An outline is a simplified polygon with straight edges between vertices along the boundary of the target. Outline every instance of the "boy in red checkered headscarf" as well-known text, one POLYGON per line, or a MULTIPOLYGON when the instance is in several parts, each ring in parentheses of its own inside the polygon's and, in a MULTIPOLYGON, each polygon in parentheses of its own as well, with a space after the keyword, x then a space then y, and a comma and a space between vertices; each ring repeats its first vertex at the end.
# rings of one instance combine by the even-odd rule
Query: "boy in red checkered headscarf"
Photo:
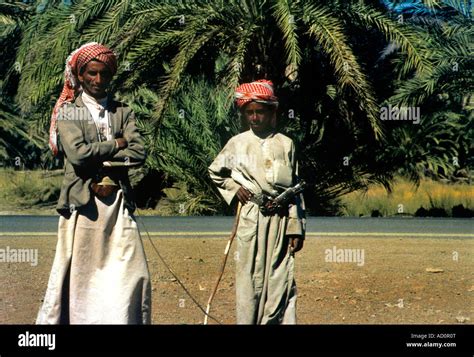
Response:
POLYGON ((128 176, 128 167, 144 164, 146 156, 143 138, 137 130, 133 111, 123 103, 114 101, 107 91, 110 83, 117 70, 117 57, 108 47, 92 42, 84 45, 71 53, 66 62, 64 87, 52 113, 50 131, 50 146, 54 155, 61 153, 65 156, 65 173, 57 208, 60 215, 56 253, 43 304, 37 318, 37 324, 149 324, 151 319, 151 290, 149 274, 143 246, 133 214, 135 206, 128 176))
POLYGON ((304 205, 302 195, 296 196, 294 200, 285 206, 273 211, 268 209, 269 202, 285 190, 298 182, 294 142, 283 134, 276 132, 276 115, 278 100, 274 93, 272 81, 259 80, 254 82, 241 84, 236 90, 235 97, 240 113, 251 129, 231 138, 209 167, 210 175, 228 205, 238 201, 242 206, 237 230, 236 281, 237 324, 296 324, 296 286, 293 274, 294 268, 294 254, 302 248, 305 232, 304 205))

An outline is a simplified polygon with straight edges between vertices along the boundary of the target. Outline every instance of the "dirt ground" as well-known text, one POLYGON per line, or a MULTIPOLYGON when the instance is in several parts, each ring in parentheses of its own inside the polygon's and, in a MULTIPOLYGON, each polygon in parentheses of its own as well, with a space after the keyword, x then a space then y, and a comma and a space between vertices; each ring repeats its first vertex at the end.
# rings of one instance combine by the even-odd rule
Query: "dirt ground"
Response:
MULTIPOLYGON (((474 241, 470 239, 389 238, 336 237, 320 238, 308 237, 303 250, 297 254, 296 269, 296 280, 298 288, 298 323, 304 324, 472 324, 474 284, 472 273, 474 269, 474 241), (326 249, 364 249, 364 264, 326 261, 326 249)), ((0 248, 38 248, 38 266, 27 263, 0 263, 0 324, 33 324, 44 295, 55 251, 56 237, 0 237, 0 248)), ((205 306, 211 290, 215 283, 226 243, 226 238, 152 238, 162 255, 201 304, 205 306)), ((163 266, 152 249, 147 237, 144 241, 153 283, 153 324, 199 324, 203 322, 203 315, 163 266)), ((234 254, 232 249, 224 277, 213 304, 212 314, 225 324, 235 324, 234 254)))

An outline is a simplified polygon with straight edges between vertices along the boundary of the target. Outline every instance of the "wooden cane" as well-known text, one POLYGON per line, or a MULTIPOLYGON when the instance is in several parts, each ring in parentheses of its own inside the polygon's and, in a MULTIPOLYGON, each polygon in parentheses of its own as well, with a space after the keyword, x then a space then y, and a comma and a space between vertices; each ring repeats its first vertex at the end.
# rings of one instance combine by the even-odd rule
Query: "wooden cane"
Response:
POLYGON ((224 253, 221 270, 216 282, 215 286, 209 298, 207 305, 206 312, 204 320, 204 325, 207 325, 208 319, 208 315, 210 311, 212 301, 217 291, 220 282, 224 272, 227 260, 230 250, 233 241, 236 235, 239 221, 241 208, 242 206, 239 201, 237 208, 236 216, 231 234, 226 246, 224 253))

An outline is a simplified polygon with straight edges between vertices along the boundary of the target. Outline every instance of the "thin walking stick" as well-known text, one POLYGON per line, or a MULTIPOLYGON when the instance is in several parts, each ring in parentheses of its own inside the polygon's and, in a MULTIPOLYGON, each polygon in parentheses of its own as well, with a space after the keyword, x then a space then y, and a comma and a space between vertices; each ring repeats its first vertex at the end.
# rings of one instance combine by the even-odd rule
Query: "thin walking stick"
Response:
POLYGON ((237 208, 236 215, 231 235, 227 243, 224 253, 221 270, 216 282, 215 286, 209 298, 207 305, 204 321, 204 325, 207 325, 208 319, 212 301, 217 291, 220 282, 224 272, 228 256, 230 251, 231 245, 236 235, 237 230, 240 216, 241 207, 241 203, 239 202, 237 208))

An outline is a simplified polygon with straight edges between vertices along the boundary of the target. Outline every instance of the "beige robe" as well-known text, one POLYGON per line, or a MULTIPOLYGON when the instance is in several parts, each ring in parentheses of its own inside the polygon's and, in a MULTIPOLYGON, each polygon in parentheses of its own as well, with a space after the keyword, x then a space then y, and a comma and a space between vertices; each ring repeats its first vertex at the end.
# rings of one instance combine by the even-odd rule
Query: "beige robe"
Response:
POLYGON ((43 304, 38 314, 36 324, 149 324, 151 320, 151 291, 150 278, 143 246, 135 220, 124 206, 123 192, 120 190, 105 199, 94 198, 89 204, 73 212, 69 218, 60 217, 56 253, 43 304))
MULTIPOLYGON (((293 274, 294 270, 294 258, 289 249, 289 235, 298 235, 304 238, 305 230, 304 205, 301 194, 290 207, 288 216, 264 216, 255 202, 249 202, 242 207, 237 231, 236 278, 237 324, 296 324, 296 286, 293 274)), ((275 197, 286 188, 296 184, 297 167, 295 159, 295 149, 292 140, 282 134, 276 133, 262 139, 249 130, 230 139, 209 168, 210 175, 227 203, 230 205, 241 185, 247 188, 255 195, 263 193, 275 197), (223 166, 234 170, 231 178, 222 178, 220 173, 223 166)))

